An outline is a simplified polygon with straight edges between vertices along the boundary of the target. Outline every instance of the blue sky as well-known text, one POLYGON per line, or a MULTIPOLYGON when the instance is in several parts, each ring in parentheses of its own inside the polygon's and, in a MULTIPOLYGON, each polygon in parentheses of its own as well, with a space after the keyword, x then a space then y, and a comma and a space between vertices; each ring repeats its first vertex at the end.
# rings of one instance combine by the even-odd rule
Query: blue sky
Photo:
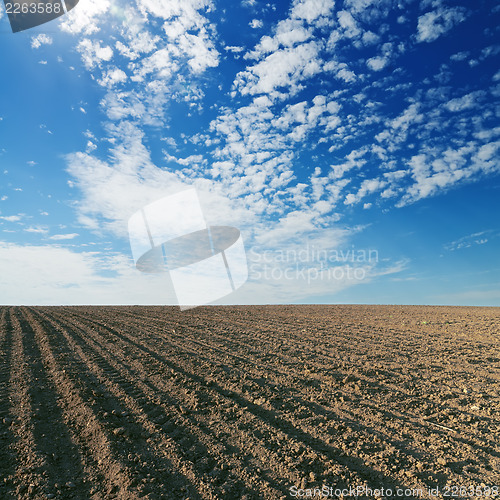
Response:
POLYGON ((0 11, 0 59, 2 66, 0 116, 0 304, 175 304, 175 293, 167 275, 144 275, 134 268, 126 224, 133 213, 158 199, 195 186, 209 224, 239 227, 248 256, 249 281, 222 303, 363 303, 500 305, 500 228, 498 224, 500 184, 500 7, 495 1, 407 0, 302 0, 277 2, 188 0, 83 0, 67 15, 34 29, 12 35, 5 12, 0 11))

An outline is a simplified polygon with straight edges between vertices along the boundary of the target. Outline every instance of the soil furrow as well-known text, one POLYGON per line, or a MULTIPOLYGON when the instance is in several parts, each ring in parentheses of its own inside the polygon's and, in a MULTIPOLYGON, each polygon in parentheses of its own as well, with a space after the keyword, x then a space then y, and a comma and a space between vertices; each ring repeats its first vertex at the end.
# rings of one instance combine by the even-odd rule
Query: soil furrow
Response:
MULTIPOLYGON (((38 339, 43 347, 44 357, 60 395, 58 402, 61 406, 65 421, 80 449, 85 466, 85 471, 99 487, 93 487, 88 497, 103 499, 111 498, 136 499, 138 495, 131 492, 131 472, 114 453, 110 435, 96 416, 92 401, 86 401, 82 395, 81 385, 77 382, 80 371, 85 374, 86 370, 85 366, 79 363, 76 355, 64 347, 61 334, 46 324, 42 325, 29 311, 27 315, 38 334, 38 339)), ((80 491, 79 486, 75 484, 76 488, 80 491)))
MULTIPOLYGON (((375 401, 379 405, 377 413, 379 418, 381 416, 388 421, 387 433, 395 434, 399 434, 400 438, 395 443, 385 442, 384 445, 389 448, 394 444, 398 447, 404 449, 403 443, 406 441, 405 435, 415 432, 415 427, 420 428, 420 437, 417 437, 417 442, 424 443, 429 441, 429 436, 438 436, 442 434, 441 429, 431 427, 431 424, 425 424, 419 419, 415 417, 414 412, 405 412, 404 407, 398 404, 389 414, 384 409, 392 405, 382 398, 381 401, 375 401), (381 402, 385 406, 380 406, 381 402)), ((478 450, 479 453, 473 462, 479 464, 483 464, 487 471, 492 466, 488 462, 487 455, 496 454, 495 449, 495 441, 487 440, 487 432, 494 432, 495 426, 498 430, 498 421, 490 420, 493 425, 489 425, 488 419, 483 416, 482 430, 479 436, 472 436, 473 440, 462 438, 463 434, 467 435, 471 428, 459 422, 453 426, 457 429, 457 435, 456 440, 466 445, 468 450, 472 447, 478 450), (480 452, 483 450, 484 454, 480 452)), ((356 408, 356 412, 349 414, 353 421, 360 422, 366 420, 366 415, 370 408, 367 408, 367 403, 363 400, 365 396, 371 396, 371 394, 366 395, 362 394, 347 405, 348 410, 352 410, 354 403, 362 402, 361 408, 356 408)), ((444 471, 438 475, 422 471, 416 474, 431 485, 443 480, 444 476, 444 471)), ((428 459, 424 463, 422 467, 432 469, 434 464, 435 454, 426 446, 419 445, 420 452, 425 453, 428 459)), ((449 456, 448 460, 456 460, 452 467, 456 471, 460 471, 462 467, 467 466, 469 462, 460 459, 461 453, 455 453, 449 456)), ((449 444, 444 441, 448 441, 448 436, 442 436, 444 445, 448 448, 449 444)), ((420 403, 428 406, 429 401, 421 400, 420 403)), ((186 332, 187 339, 186 342, 190 342, 189 332, 186 332)), ((219 360, 219 365, 224 367, 224 360, 219 360)), ((349 397, 352 399, 353 392, 349 392, 349 397)), ((450 471, 453 477, 457 477, 453 471, 450 471)), ((122 328, 122 333, 129 330, 122 328)), ((171 339, 169 334, 169 345, 171 345, 171 339)), ((157 336, 159 336, 163 333, 158 331, 157 336)), ((391 394, 391 398, 395 398, 395 394, 391 394)), ((413 458, 419 457, 413 453, 413 458)), ((399 465, 404 467, 404 461, 399 465)), ((405 377, 404 371, 400 376, 405 377)), ((146 331, 151 331, 151 328, 147 328, 146 331)), ((236 369, 233 363, 232 370, 236 369)), ((469 452, 465 451, 464 456, 469 452)), ((266 366, 263 361, 262 366, 266 366)), ((439 406, 443 406, 441 401, 439 406)), ((462 410, 461 415, 465 414, 462 410)), ((241 373, 235 376, 241 376, 241 373)), ((412 455, 411 449, 409 454, 412 455)), ((275 354, 271 352, 271 356, 275 354)), ((188 355, 185 359, 189 359, 188 355)))
MULTIPOLYGON (((238 409, 253 414, 257 419, 254 424, 260 421, 266 433, 275 435, 275 441, 286 441, 292 439, 300 442, 309 449, 309 453, 313 455, 323 454, 322 459, 328 462, 334 461, 337 465, 341 465, 347 470, 351 471, 351 477, 347 478, 351 482, 365 480, 372 483, 373 478, 388 484, 391 480, 365 464, 363 460, 356 457, 350 456, 340 449, 334 448, 322 440, 311 435, 312 428, 307 431, 301 429, 303 422, 293 423, 289 420, 277 417, 275 412, 264 409, 232 390, 212 382, 210 388, 233 404, 236 404, 238 409)), ((180 373, 188 380, 194 381, 196 385, 205 384, 206 380, 187 372, 178 365, 169 360, 164 359, 148 349, 127 338, 125 333, 119 333, 88 318, 81 318, 86 322, 90 322, 100 328, 100 336, 109 335, 111 345, 115 345, 118 336, 118 341, 132 342, 139 349, 147 353, 153 360, 145 358, 144 364, 149 364, 155 360, 162 364, 166 364, 174 370, 176 374, 180 373)), ((278 463, 283 460, 275 456, 273 461, 278 463)), ((272 450, 265 450, 267 455, 273 455, 272 450)), ((134 358, 140 356, 140 353, 134 353, 134 358)), ((262 433, 262 428, 257 431, 262 433)), ((174 359, 177 356, 169 356, 174 359)), ((121 355, 118 350, 117 356, 121 355)))
POLYGON ((36 447, 35 430, 36 421, 34 418, 36 402, 32 401, 32 388, 37 382, 33 377, 31 365, 34 361, 26 351, 25 333, 18 318, 19 309, 11 314, 11 321, 13 332, 13 343, 11 360, 10 391, 11 410, 14 420, 13 429, 15 436, 14 448, 18 458, 16 470, 13 480, 16 496, 20 498, 41 498, 41 492, 50 494, 48 481, 44 474, 47 463, 47 458, 39 453, 36 447))
POLYGON ((172 307, 80 307, 0 308, 0 445, 0 470, 8 481, 0 485, 0 498, 44 498, 53 490, 57 498, 210 500, 291 499, 291 488, 354 487, 420 489, 419 494, 399 493, 397 498, 445 498, 443 488, 450 484, 484 490, 500 485, 500 308, 471 308, 380 306, 261 306, 201 307, 182 312, 172 307), (47 437, 50 430, 59 437, 51 442, 47 437), (440 493, 430 495, 429 488, 441 487, 440 493))
MULTIPOLYGON (((192 468, 191 460, 195 457, 204 459, 195 461, 194 468, 198 468, 198 474, 203 476, 207 484, 214 483, 214 498, 233 498, 236 491, 244 489, 251 495, 254 486, 241 484, 234 476, 242 467, 241 463, 247 460, 253 460, 252 455, 247 455, 245 448, 238 449, 233 441, 232 443, 210 431, 207 425, 202 425, 192 416, 184 416, 189 403, 173 396, 171 392, 166 392, 150 381, 145 374, 139 372, 142 365, 138 364, 135 368, 119 362, 121 355, 119 350, 115 351, 114 343, 101 344, 102 337, 92 340, 95 335, 90 329, 81 327, 76 323, 70 323, 73 333, 73 339, 76 339, 76 331, 81 329, 82 333, 80 347, 85 350, 85 343, 93 345, 89 348, 99 353, 100 357, 94 356, 94 361, 102 373, 103 378, 114 383, 113 391, 119 393, 128 403, 130 408, 137 407, 144 413, 149 427, 153 426, 156 430, 151 433, 152 438, 165 434, 168 441, 179 446, 179 456, 191 457, 176 465, 181 469, 192 468), (221 453, 232 448, 228 459, 221 453)), ((274 498, 273 488, 278 491, 281 487, 261 470, 259 481, 267 480, 270 498, 274 498)), ((207 489, 206 484, 199 485, 202 491, 207 489)), ((275 498, 280 498, 285 491, 280 492, 275 498)), ((215 408, 221 403, 215 402, 215 408)))
POLYGON ((75 331, 69 331, 42 313, 37 320, 46 329, 51 325, 54 330, 58 332, 58 346, 71 355, 73 369, 68 376, 73 386, 77 387, 82 404, 91 409, 92 415, 91 425, 87 424, 94 433, 97 426, 101 435, 99 440, 104 442, 91 443, 91 452, 101 452, 95 457, 97 464, 108 468, 110 462, 115 465, 109 470, 102 471, 109 482, 109 488, 104 492, 104 498, 149 498, 157 483, 165 483, 165 489, 162 493, 164 499, 182 498, 187 491, 194 494, 193 498, 197 498, 189 480, 165 457, 151 449, 148 440, 151 435, 151 429, 136 420, 136 407, 128 408, 122 394, 110 389, 110 369, 105 372, 95 366, 96 354, 85 354, 75 340, 78 335, 75 331), (101 456, 103 447, 108 456, 101 456))
POLYGON ((15 450, 15 436, 13 430, 14 422, 13 415, 11 411, 10 392, 9 385, 11 378, 11 373, 12 367, 11 363, 13 338, 10 311, 7 307, 1 308, 0 329, 0 497, 5 499, 14 498, 14 479, 16 468, 17 456, 15 450))
MULTIPOLYGON (((158 456, 143 465, 150 466, 161 459, 171 461, 174 465, 195 486, 195 492, 191 491, 191 496, 196 496, 196 490, 204 498, 217 498, 219 488, 213 484, 213 478, 203 472, 204 477, 200 480, 190 457, 190 448, 197 448, 196 454, 209 458, 212 453, 193 436, 191 431, 182 417, 178 404, 171 400, 160 401, 156 392, 148 388, 145 382, 136 377, 136 373, 123 365, 119 365, 113 356, 109 356, 110 345, 104 347, 92 339, 92 331, 83 329, 78 324, 68 323, 66 320, 60 323, 70 325, 72 335, 66 339, 73 350, 78 353, 87 366, 91 370, 113 400, 113 407, 103 404, 99 409, 99 414, 129 414, 135 418, 135 423, 129 418, 120 420, 125 436, 132 445, 140 437, 157 452, 158 456), (173 427, 175 431, 173 436, 166 433, 163 427, 173 427)), ((165 478, 161 471, 150 470, 143 474, 175 490, 176 485, 172 478, 165 478)), ((182 494, 182 489, 188 490, 186 485, 179 487, 178 495, 182 494)), ((211 466, 216 463, 214 459, 208 459, 211 466)))
MULTIPOLYGON (((304 394, 297 390, 300 379, 295 376, 291 384, 288 379, 286 386, 296 388, 292 391, 285 389, 289 394, 289 400, 281 405, 292 404, 291 411, 296 407, 301 408, 307 407, 311 415, 318 413, 331 419, 341 419, 355 432, 367 439, 372 434, 377 435, 386 447, 396 447, 406 454, 410 462, 417 460, 423 461, 425 466, 431 468, 435 457, 426 448, 416 449, 411 446, 404 445, 404 434, 410 432, 418 432, 417 441, 425 441, 429 433, 441 432, 412 414, 399 412, 397 407, 389 412, 368 401, 365 396, 371 397, 371 393, 367 395, 362 393, 357 395, 353 391, 341 390, 337 391, 337 395, 342 399, 348 399, 348 407, 342 408, 328 408, 328 397, 323 387, 320 394, 304 394), (377 420, 381 417, 390 423, 385 432, 372 430, 377 426, 377 420), (311 403, 303 398, 307 398, 324 403, 321 407, 316 403, 311 403), (400 434, 399 438, 389 438, 389 434, 400 434), (375 418, 370 418, 371 413, 375 413, 375 418), (355 411, 350 411, 354 405, 355 411)), ((481 441, 468 439, 460 436, 459 441, 470 446, 474 446, 479 450, 486 448, 491 455, 492 451, 491 446, 495 447, 496 443, 486 438, 481 441)), ((420 472, 419 477, 432 485, 433 481, 426 477, 425 472, 420 472)), ((459 426, 456 431, 464 434, 468 434, 468 429, 459 426)), ((491 427, 487 422, 483 422, 483 427, 491 431, 491 427)), ((478 456, 478 460, 484 461, 484 457, 478 456)), ((122 329, 121 337, 126 329, 122 329)), ((241 373, 235 378, 241 378, 241 373)), ((201 357, 198 352, 197 359, 201 357)), ((222 371, 221 376, 226 375, 222 371)))
POLYGON ((33 498, 39 497, 44 498, 46 494, 57 494, 62 498, 74 496, 71 490, 78 486, 81 492, 90 497, 89 486, 84 473, 80 454, 77 446, 74 442, 63 420, 62 411, 58 404, 60 397, 55 384, 49 374, 40 349, 39 340, 26 316, 24 310, 20 310, 17 319, 23 332, 23 340, 26 359, 30 366, 30 377, 29 398, 31 402, 34 446, 37 453, 43 460, 43 469, 42 474, 45 480, 44 490, 31 489, 29 496, 33 498))

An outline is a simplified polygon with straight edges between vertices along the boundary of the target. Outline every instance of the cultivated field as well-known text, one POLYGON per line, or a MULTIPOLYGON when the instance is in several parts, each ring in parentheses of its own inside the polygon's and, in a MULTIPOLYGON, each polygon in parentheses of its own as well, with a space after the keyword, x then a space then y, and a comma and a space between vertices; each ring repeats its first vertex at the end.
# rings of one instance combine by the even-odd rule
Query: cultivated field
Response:
POLYGON ((42 499, 49 498, 99 499, 278 499, 310 494, 315 487, 324 492, 363 486, 394 491, 392 497, 374 491, 356 498, 470 498, 470 493, 494 496, 500 484, 500 308, 476 308, 370 306, 261 306, 198 308, 183 312, 169 307, 0 308, 0 498, 42 499))

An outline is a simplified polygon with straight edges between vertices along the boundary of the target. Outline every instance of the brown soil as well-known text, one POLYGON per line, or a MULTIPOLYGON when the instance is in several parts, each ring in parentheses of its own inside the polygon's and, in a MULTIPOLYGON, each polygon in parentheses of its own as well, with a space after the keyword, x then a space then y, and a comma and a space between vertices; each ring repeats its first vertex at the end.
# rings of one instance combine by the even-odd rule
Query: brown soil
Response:
POLYGON ((0 308, 0 499, 43 499, 278 499, 313 493, 313 487, 393 489, 393 497, 375 491, 356 498, 442 498, 470 498, 470 492, 494 493, 500 482, 500 308, 365 306, 257 306, 199 308, 182 312, 172 307, 108 307, 0 308), (419 494, 400 493, 405 489, 421 489, 419 494), (439 494, 428 489, 440 487, 439 494))

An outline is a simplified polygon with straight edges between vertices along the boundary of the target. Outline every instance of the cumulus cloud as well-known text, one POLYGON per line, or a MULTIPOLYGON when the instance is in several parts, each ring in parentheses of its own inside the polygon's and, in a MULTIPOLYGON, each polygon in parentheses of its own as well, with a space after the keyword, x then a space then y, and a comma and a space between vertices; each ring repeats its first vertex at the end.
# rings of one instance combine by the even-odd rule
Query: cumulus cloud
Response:
POLYGON ((249 24, 251 28, 255 29, 260 28, 264 25, 263 24, 262 20, 254 19, 249 23, 249 24))
POLYGON ((324 63, 320 53, 324 42, 314 36, 314 32, 327 19, 332 18, 334 5, 333 0, 295 0, 287 18, 278 22, 272 34, 263 36, 255 48, 246 54, 244 58, 257 61, 236 75, 235 88, 243 95, 267 94, 272 98, 284 98, 288 95, 294 95, 303 88, 303 83, 320 72, 324 63))
POLYGON ((35 49, 39 48, 43 45, 50 45, 54 42, 51 36, 42 33, 40 34, 32 37, 31 40, 31 47, 35 49))
POLYGON ((210 1, 188 0, 180 2, 155 2, 140 0, 124 8, 106 8, 102 16, 97 16, 97 9, 91 0, 87 0, 86 9, 77 9, 82 17, 88 11, 96 22, 120 23, 113 41, 106 43, 97 36, 90 38, 87 34, 99 31, 98 25, 88 29, 83 26, 85 22, 92 23, 91 19, 69 20, 70 25, 62 24, 63 29, 81 37, 77 47, 88 70, 92 71, 92 78, 109 91, 100 102, 110 120, 130 118, 140 119, 144 125, 165 125, 166 109, 172 101, 189 98, 191 103, 199 102, 203 94, 193 85, 189 96, 185 97, 181 91, 187 80, 192 79, 219 64, 219 54, 215 47, 215 28, 204 15, 214 7, 210 1), (158 21, 162 24, 163 37, 153 31, 152 25, 158 21))
POLYGON ((235 112, 229 111, 211 123, 211 130, 222 139, 215 152, 217 158, 224 161, 214 164, 214 175, 227 183, 227 189, 236 190, 242 194, 255 191, 272 192, 277 189, 285 189, 295 177, 290 164, 294 157, 295 144, 306 143, 312 131, 323 130, 326 135, 338 127, 340 120, 338 116, 341 107, 336 101, 320 95, 308 101, 287 105, 278 113, 272 111, 272 101, 266 96, 256 97, 250 105, 242 107, 235 112))
POLYGON ((371 6, 376 5, 382 3, 378 0, 345 0, 344 4, 347 7, 353 12, 357 13, 361 12, 371 6))
POLYGON ((347 11, 340 11, 337 15, 339 24, 343 28, 344 32, 347 37, 352 38, 359 36, 362 33, 352 15, 347 11))
POLYGON ((164 31, 169 41, 175 48, 174 52, 180 52, 188 61, 189 65, 193 71, 199 73, 210 67, 217 67, 219 60, 219 54, 216 49, 210 34, 215 28, 210 24, 202 13, 203 10, 209 10, 213 8, 212 2, 208 0, 165 1, 147 0, 138 0, 139 8, 145 13, 165 20, 164 31))
POLYGON ((344 202, 345 205, 352 205, 360 202, 366 196, 380 190, 386 186, 387 182, 381 179, 367 179, 362 182, 360 187, 357 193, 348 193, 344 202))
POLYGON ((480 91, 476 91, 468 94, 459 98, 452 99, 445 104, 445 106, 449 111, 454 112, 459 112, 465 110, 471 109, 479 105, 481 97, 484 97, 484 92, 480 91))
POLYGON ((113 50, 109 45, 101 46, 101 44, 98 40, 94 41, 85 37, 79 44, 77 48, 82 55, 82 59, 85 65, 89 70, 94 68, 104 61, 110 61, 113 56, 113 50))
POLYGON ((268 94, 273 98, 285 95, 281 90, 294 94, 299 91, 301 82, 319 73, 321 68, 319 58, 319 45, 315 42, 310 42, 296 47, 277 50, 258 63, 237 75, 235 84, 242 95, 268 94))
POLYGON ((305 20, 310 23, 323 16, 328 16, 334 8, 334 0, 295 0, 293 4, 292 13, 292 17, 305 20))
POLYGON ((432 42, 450 30, 456 25, 462 22, 466 19, 466 9, 458 7, 445 9, 447 8, 440 7, 437 10, 429 12, 419 17, 417 29, 417 42, 432 42))
POLYGON ((127 80, 127 76, 125 72, 118 68, 109 68, 104 74, 102 78, 98 83, 104 87, 112 88, 119 83, 123 83, 127 80))
POLYGON ((71 10, 62 18, 61 29, 66 32, 73 34, 79 34, 90 35, 100 31, 99 23, 103 21, 104 16, 110 9, 112 3, 108 0, 80 0, 77 8, 71 10))
POLYGON ((368 67, 374 71, 379 71, 383 69, 388 63, 388 58, 378 56, 368 59, 367 62, 368 67))
POLYGON ((46 234, 48 233, 48 229, 47 227, 37 226, 30 226, 26 228, 25 227, 24 231, 29 233, 36 234, 46 234))
POLYGON ((480 175, 489 174, 500 171, 500 163, 496 154, 500 149, 500 141, 496 141, 479 146, 473 143, 468 144, 457 149, 448 148, 443 151, 434 151, 413 156, 408 163, 415 182, 406 188, 406 192, 397 205, 402 206, 447 190, 456 185, 467 181, 480 175))

